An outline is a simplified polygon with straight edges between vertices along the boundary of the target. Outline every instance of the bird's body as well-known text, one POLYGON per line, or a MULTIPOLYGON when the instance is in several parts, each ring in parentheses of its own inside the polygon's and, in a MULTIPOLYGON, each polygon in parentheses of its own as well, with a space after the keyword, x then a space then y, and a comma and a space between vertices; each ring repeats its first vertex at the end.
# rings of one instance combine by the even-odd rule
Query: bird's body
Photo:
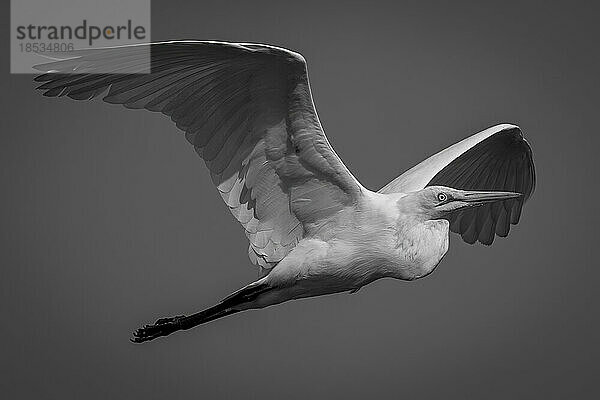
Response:
POLYGON ((177 41, 146 45, 77 51, 57 56, 59 60, 36 67, 46 73, 37 77, 46 96, 67 96, 79 100, 91 99, 109 90, 104 101, 160 112, 170 116, 205 162, 215 185, 228 208, 243 227, 249 242, 249 258, 260 270, 259 279, 233 293, 214 306, 189 316, 164 318, 135 332, 133 341, 143 342, 244 310, 264 307, 290 300, 341 292, 353 292, 378 279, 386 277, 407 280, 422 278, 433 271, 447 252, 450 231, 459 233, 467 243, 491 244, 495 236, 507 236, 511 224, 518 223, 523 205, 535 188, 535 172, 531 149, 517 126, 506 124, 491 127, 439 152, 401 175, 376 193, 367 189, 351 174, 331 147, 321 127, 313 102, 304 58, 297 53, 268 45, 189 41, 177 41))
MULTIPOLYGON (((379 194, 366 190, 357 204, 342 211, 333 218, 324 221, 303 239, 297 245, 263 280, 270 285, 282 289, 270 301, 280 302, 294 299, 348 291, 355 291, 377 279, 388 277, 409 280, 417 279, 432 272, 448 249, 449 223, 445 220, 423 220, 402 211, 404 194, 379 194)), ((263 306, 273 304, 258 297, 256 305, 263 306)))

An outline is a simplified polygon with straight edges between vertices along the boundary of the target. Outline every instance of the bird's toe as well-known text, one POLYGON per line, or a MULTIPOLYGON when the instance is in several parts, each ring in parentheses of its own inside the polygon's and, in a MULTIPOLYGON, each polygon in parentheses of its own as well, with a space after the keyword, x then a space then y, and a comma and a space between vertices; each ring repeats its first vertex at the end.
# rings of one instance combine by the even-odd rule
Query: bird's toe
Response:
POLYGON ((152 325, 147 325, 134 331, 131 339, 130 340, 135 343, 140 343, 155 339, 155 338, 168 335, 180 329, 180 320, 185 316, 162 318, 156 321, 156 323, 152 325))

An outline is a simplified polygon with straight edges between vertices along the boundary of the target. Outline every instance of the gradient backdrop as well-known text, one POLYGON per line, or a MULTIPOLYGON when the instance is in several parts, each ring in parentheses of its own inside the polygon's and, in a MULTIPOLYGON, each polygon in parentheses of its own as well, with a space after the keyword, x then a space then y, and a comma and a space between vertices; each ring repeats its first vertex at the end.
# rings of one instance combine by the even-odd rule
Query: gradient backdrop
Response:
POLYGON ((7 1, 2 8, 5 56, 2 68, 0 159, 0 347, 0 389, 4 399, 96 399, 247 398, 251 399, 362 398, 542 398, 598 398, 598 263, 596 258, 598 215, 598 117, 600 78, 598 9, 569 2, 487 2, 403 2, 375 3, 174 1, 153 2, 152 39, 213 39, 270 43, 300 51, 308 61, 315 102, 332 145, 358 179, 373 191, 427 156, 471 134, 501 122, 520 124, 533 148, 538 174, 537 190, 507 239, 497 239, 493 246, 467 245, 453 235, 448 255, 432 276, 410 283, 382 279, 353 295, 344 294, 298 301, 258 311, 244 313, 140 346, 128 342, 132 329, 163 316, 192 312, 210 305, 257 276, 247 258, 245 236, 220 199, 201 160, 166 116, 111 105, 42 98, 29 75, 9 75, 8 44, 9 17, 7 1))

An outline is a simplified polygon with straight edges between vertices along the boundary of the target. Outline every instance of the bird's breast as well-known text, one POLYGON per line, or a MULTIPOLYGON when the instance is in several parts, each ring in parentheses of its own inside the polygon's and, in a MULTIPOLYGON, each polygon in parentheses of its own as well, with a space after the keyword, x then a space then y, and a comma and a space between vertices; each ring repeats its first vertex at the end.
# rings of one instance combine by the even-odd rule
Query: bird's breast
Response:
POLYGON ((423 220, 409 214, 402 213, 397 204, 398 199, 402 198, 402 194, 383 195, 370 196, 369 200, 363 208, 364 212, 357 214, 356 232, 360 233, 356 243, 361 243, 358 247, 364 250, 358 258, 362 261, 362 254, 376 259, 382 275, 407 280, 413 280, 427 275, 433 271, 448 250, 449 224, 447 220, 423 220))
POLYGON ((396 277, 402 279, 411 280, 423 277, 431 273, 439 263, 448 250, 449 230, 449 224, 447 220, 442 219, 440 220, 430 220, 412 224, 408 226, 399 226, 395 233, 395 247, 394 252, 398 268, 396 277))

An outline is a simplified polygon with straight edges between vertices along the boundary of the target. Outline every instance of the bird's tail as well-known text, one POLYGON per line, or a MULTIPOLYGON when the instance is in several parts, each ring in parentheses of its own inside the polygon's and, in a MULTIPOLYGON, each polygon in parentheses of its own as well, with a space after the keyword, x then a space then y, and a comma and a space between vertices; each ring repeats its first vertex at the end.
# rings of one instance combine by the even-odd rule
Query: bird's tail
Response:
POLYGON ((242 306, 256 299, 259 295, 271 289, 263 278, 244 287, 228 296, 217 304, 204 310, 188 316, 183 315, 174 317, 161 318, 152 325, 147 325, 134 331, 131 341, 135 343, 140 343, 155 339, 155 338, 168 335, 179 330, 185 330, 216 319, 247 309, 242 306))

